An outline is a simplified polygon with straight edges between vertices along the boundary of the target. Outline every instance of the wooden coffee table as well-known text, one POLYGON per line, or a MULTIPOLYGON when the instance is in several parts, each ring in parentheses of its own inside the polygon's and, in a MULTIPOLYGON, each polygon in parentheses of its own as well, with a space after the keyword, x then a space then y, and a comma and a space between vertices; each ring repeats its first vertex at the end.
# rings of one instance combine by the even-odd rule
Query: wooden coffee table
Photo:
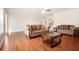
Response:
POLYGON ((61 41, 62 34, 57 32, 49 32, 47 33, 43 33, 42 36, 43 41, 42 39, 43 43, 44 43, 51 47, 53 47, 59 44, 61 41))

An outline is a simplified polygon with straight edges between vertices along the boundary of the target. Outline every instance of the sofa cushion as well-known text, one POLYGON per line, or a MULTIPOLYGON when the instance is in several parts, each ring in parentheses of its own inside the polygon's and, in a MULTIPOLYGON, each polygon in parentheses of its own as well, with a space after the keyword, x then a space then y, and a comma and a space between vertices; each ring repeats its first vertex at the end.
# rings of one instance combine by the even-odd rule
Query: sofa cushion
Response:
POLYGON ((63 30, 59 29, 56 31, 64 34, 66 34, 73 35, 74 33, 74 31, 68 30, 63 30))
POLYGON ((34 25, 32 26, 31 27, 32 31, 35 31, 36 30, 36 26, 34 25))
POLYGON ((69 30, 69 25, 61 25, 57 27, 60 29, 64 29, 69 30))
POLYGON ((41 25, 36 25, 36 29, 39 30, 41 30, 41 25))
POLYGON ((63 25, 59 25, 61 26, 58 26, 58 29, 63 29, 63 25))
POLYGON ((45 31, 46 30, 35 30, 37 31, 32 31, 32 33, 37 33, 45 31))
POLYGON ((69 25, 65 25, 64 24, 63 29, 69 30, 69 25))
POLYGON ((70 30, 74 30, 75 28, 72 24, 70 27, 70 30))
POLYGON ((37 31, 33 31, 31 34, 34 35, 38 35, 39 33, 39 35, 43 33, 38 31, 37 33, 37 31))
POLYGON ((63 29, 63 25, 61 25, 57 27, 60 29, 63 29))

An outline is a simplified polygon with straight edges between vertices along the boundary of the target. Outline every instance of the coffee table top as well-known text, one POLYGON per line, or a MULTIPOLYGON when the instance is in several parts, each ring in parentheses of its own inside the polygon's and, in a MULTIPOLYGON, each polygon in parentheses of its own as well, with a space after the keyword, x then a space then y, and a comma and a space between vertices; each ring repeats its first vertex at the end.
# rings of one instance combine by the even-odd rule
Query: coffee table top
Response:
POLYGON ((49 37, 53 37, 51 38, 58 36, 62 34, 58 32, 49 32, 47 33, 42 34, 45 35, 49 37))

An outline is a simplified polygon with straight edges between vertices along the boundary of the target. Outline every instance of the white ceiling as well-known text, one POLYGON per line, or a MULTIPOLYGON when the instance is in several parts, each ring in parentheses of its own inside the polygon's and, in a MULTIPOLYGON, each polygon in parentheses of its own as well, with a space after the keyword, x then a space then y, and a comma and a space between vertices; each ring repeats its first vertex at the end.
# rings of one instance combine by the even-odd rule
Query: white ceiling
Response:
POLYGON ((68 10, 75 9, 73 8, 52 8, 51 11, 55 13, 60 12, 67 11, 68 10))
MULTIPOLYGON (((43 8, 8 8, 8 10, 7 8, 8 12, 15 12, 19 13, 17 12, 24 13, 31 12, 35 12, 40 13, 41 10, 43 10, 43 8)), ((73 9, 76 9, 74 8, 48 8, 52 10, 50 11, 53 13, 61 12, 73 9)))
MULTIPOLYGON (((29 16, 34 15, 35 15, 39 17, 43 17, 44 15, 44 14, 41 13, 41 11, 45 8, 7 8, 7 13, 10 14, 15 14, 19 15, 17 14, 22 15, 28 15, 26 16, 31 15, 29 16)), ((56 13, 65 11, 73 9, 76 9, 74 8, 49 8, 50 10, 52 11, 48 11, 45 13, 45 16, 47 16, 52 15, 56 13)), ((47 9, 48 9, 48 8, 47 8, 47 9)))
MULTIPOLYGON (((37 16, 41 18, 42 17, 44 17, 44 14, 41 13, 41 10, 45 9, 43 8, 8 8, 6 9, 9 15, 10 14, 17 14, 18 16, 18 14, 23 16, 24 15, 29 16, 33 15, 37 16)), ((56 13, 65 11, 74 9, 76 8, 48 8, 52 11, 47 11, 47 13, 45 13, 45 17, 46 16, 52 15, 51 16, 56 13)))

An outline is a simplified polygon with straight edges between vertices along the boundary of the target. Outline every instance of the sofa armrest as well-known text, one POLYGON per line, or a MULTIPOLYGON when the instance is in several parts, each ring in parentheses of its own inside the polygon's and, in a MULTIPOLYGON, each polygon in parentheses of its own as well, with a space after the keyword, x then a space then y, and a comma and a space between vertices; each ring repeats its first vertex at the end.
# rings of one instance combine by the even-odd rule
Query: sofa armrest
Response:
POLYGON ((54 27, 53 30, 57 32, 58 27, 54 27))
POLYGON ((29 36, 29 32, 27 27, 26 27, 24 32, 26 36, 29 36))
POLYGON ((25 31, 25 35, 29 36, 31 32, 31 28, 30 30, 29 25, 26 25, 25 31))

